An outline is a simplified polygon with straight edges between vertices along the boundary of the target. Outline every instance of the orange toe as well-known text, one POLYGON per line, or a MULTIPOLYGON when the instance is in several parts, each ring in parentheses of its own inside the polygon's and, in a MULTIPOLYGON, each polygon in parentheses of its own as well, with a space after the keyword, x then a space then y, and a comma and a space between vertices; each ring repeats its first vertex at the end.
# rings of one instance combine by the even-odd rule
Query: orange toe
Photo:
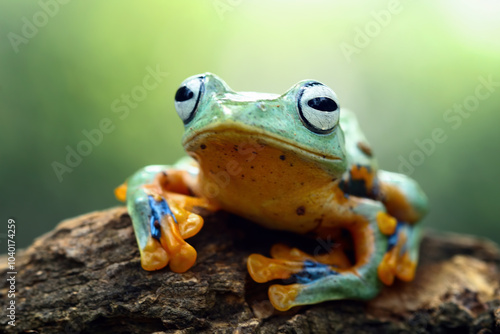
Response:
POLYGON ((158 270, 163 268, 167 265, 169 261, 169 257, 166 251, 162 247, 160 243, 154 238, 150 237, 147 244, 141 252, 141 265, 144 270, 151 271, 158 270))
POLYGON ((269 288, 268 293, 269 299, 274 307, 280 311, 285 311, 296 305, 295 300, 301 289, 299 284, 294 284, 290 285, 273 285, 269 288))

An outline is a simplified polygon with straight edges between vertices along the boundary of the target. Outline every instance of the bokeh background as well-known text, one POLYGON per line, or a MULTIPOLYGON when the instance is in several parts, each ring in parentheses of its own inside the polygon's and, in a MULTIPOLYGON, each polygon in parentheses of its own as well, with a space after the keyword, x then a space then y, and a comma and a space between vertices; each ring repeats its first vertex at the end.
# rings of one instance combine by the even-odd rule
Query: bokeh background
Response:
POLYGON ((61 0, 15 1, 0 0, 0 185, 1 237, 5 238, 7 219, 14 216, 17 223, 17 247, 26 247, 34 238, 51 229, 62 219, 118 205, 112 190, 133 172, 144 165, 172 163, 184 154, 180 142, 184 127, 173 109, 173 97, 178 86, 186 77, 208 71, 218 74, 235 90, 282 93, 299 80, 310 78, 323 82, 336 90, 342 106, 355 110, 383 169, 408 173, 420 183, 430 198, 431 212, 425 220, 429 227, 486 236, 500 243, 499 205, 500 45, 500 4, 497 0, 379 1, 270 1, 228 0, 194 1, 61 0), (84 132, 99 129, 103 122, 107 131, 89 147, 84 132), (66 161, 68 152, 79 148, 89 153, 70 167, 66 161), (150 71, 159 71, 156 88, 144 89, 143 81, 150 71), (433 131, 439 131, 439 142, 430 143, 433 131), (465 112, 447 111, 461 106, 465 112), (415 141, 425 144, 423 153, 415 141), (62 164, 72 169, 61 172, 62 164))

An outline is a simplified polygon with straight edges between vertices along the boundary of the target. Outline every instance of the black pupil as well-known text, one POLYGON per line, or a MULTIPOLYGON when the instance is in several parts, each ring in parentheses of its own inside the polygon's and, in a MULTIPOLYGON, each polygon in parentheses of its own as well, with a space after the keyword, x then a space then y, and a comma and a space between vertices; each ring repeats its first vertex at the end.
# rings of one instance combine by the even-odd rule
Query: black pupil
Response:
POLYGON ((334 111, 338 109, 338 105, 331 99, 327 97, 315 97, 317 98, 310 99, 307 103, 310 107, 321 111, 330 112, 334 111))
POLYGON ((175 101, 180 102, 186 101, 192 98, 193 98, 194 94, 187 86, 181 86, 177 91, 175 97, 175 101))

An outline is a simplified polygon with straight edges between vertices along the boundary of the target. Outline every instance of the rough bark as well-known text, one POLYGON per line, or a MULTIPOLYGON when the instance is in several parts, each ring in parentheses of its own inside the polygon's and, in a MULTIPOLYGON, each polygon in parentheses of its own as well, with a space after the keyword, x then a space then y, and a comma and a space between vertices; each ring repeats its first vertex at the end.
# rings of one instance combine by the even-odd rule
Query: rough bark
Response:
MULTIPOLYGON (((405 332, 416 333, 500 333, 500 250, 490 241, 468 236, 427 234, 422 243, 420 264, 416 280, 411 283, 397 282, 394 286, 387 288, 375 299, 369 302, 355 301, 335 301, 293 309, 285 313, 275 311, 267 300, 266 292, 268 285, 254 283, 246 272, 246 257, 253 252, 267 254, 271 245, 278 240, 298 245, 304 241, 286 233, 269 231, 231 215, 224 213, 206 217, 205 228, 189 241, 198 251, 197 264, 185 274, 177 274, 165 269, 155 272, 146 272, 140 268, 139 256, 130 219, 125 209, 121 207, 88 214, 64 221, 51 232, 37 239, 31 247, 17 254, 16 301, 16 327, 8 326, 5 315, 0 320, 0 326, 8 333, 27 331, 31 333, 227 333, 397 333, 405 332)), ((7 281, 2 279, 0 309, 5 310, 9 301, 6 295, 8 288, 7 281)), ((6 256, 0 258, 1 278, 7 275, 6 256)))

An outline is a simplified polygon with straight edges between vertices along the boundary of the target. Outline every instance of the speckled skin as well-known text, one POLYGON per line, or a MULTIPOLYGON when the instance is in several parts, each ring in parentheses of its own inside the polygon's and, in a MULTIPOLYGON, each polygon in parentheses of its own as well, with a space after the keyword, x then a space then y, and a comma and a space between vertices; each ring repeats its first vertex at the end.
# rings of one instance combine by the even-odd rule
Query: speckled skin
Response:
MULTIPOLYGON (((182 143, 189 156, 172 166, 150 166, 137 172, 128 181, 126 195, 145 270, 157 270, 169 264, 172 270, 182 272, 194 264, 196 252, 183 240, 201 229, 202 218, 189 211, 196 205, 212 210, 226 210, 272 229, 284 230, 335 241, 335 246, 325 253, 311 255, 284 245, 274 245, 270 259, 254 253, 248 260, 248 272, 257 283, 284 278, 288 285, 272 285, 269 290, 270 300, 277 309, 284 310, 297 305, 311 304, 334 299, 371 299, 378 293, 383 283, 391 285, 395 276, 406 281, 413 279, 418 257, 420 222, 427 209, 426 197, 414 181, 403 175, 377 170, 376 162, 354 115, 345 109, 328 110, 317 115, 328 117, 340 112, 339 123, 325 133, 316 133, 298 111, 304 87, 325 87, 309 80, 299 82, 282 95, 234 92, 219 78, 210 73, 186 79, 183 86, 201 88, 197 95, 184 88, 184 97, 178 92, 176 99, 181 118, 188 118, 182 143), (154 207, 148 198, 154 198, 159 203, 166 202, 173 213, 169 214, 154 207), (196 105, 192 113, 186 113, 178 99, 196 105), (352 241, 347 241, 340 231, 347 231, 352 241), (161 211, 155 217, 154 210, 161 211)), ((125 188, 117 191, 118 198, 124 199, 125 188)), ((327 122, 319 119, 320 126, 327 122)))

